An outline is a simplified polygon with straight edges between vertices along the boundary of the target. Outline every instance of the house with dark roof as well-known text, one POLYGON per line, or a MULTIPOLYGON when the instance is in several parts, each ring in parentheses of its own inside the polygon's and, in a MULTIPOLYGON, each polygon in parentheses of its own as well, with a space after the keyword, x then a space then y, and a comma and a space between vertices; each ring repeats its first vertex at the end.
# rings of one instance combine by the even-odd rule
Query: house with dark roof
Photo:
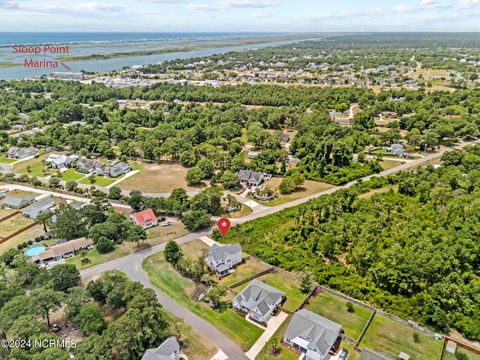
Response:
POLYGON ((264 175, 262 172, 258 172, 250 170, 239 170, 238 173, 240 180, 241 185, 258 186, 262 183, 264 179, 264 175))
POLYGON ((155 214, 151 208, 145 210, 135 213, 134 213, 130 216, 130 220, 137 225, 143 228, 143 229, 147 229, 158 225, 158 219, 155 214))
POLYGON ((381 353, 374 352, 368 349, 362 349, 361 352, 360 356, 360 360, 394 360, 394 358, 385 354, 381 353))
POLYGON ((148 349, 144 354, 140 360, 180 360, 180 346, 176 338, 172 336, 166 339, 158 348, 152 349, 148 349))
POLYGON ((84 157, 81 158, 76 161, 76 167, 79 172, 86 174, 94 173, 97 172, 101 172, 105 166, 105 165, 98 161, 99 160, 92 159, 88 159, 84 157))
POLYGON ((228 275, 234 267, 242 262, 243 258, 241 246, 238 243, 222 246, 215 244, 211 247, 205 258, 205 261, 208 267, 218 275, 216 276, 222 277, 228 275))
POLYGON ((235 297, 232 302, 233 307, 243 313, 249 314, 252 319, 260 323, 266 323, 271 317, 278 307, 285 300, 285 294, 277 289, 257 280, 252 280, 242 292, 235 297))
POLYGON ((48 211, 55 206, 55 202, 53 198, 51 197, 46 197, 42 199, 33 203, 22 210, 23 215, 32 219, 36 219, 39 215, 48 211))
POLYGON ((110 167, 109 174, 110 177, 116 177, 126 174, 132 170, 130 166, 127 162, 117 162, 110 167))
POLYGON ((284 341, 295 349, 305 354, 305 360, 322 360, 326 359, 334 346, 338 347, 342 326, 317 314, 305 309, 302 309, 294 314, 284 335, 284 341))
POLYGON ((18 197, 10 195, 6 195, 6 196, 3 202, 3 206, 7 208, 16 209, 21 209, 29 205, 35 200, 35 196, 31 195, 19 196, 18 197))

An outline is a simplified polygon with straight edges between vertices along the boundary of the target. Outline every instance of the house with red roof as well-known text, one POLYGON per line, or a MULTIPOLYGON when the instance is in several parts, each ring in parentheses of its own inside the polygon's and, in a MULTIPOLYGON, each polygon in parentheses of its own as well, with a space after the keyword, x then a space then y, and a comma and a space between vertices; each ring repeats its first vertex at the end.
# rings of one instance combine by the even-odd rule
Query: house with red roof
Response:
POLYGON ((130 218, 131 221, 144 229, 147 229, 158 225, 158 219, 151 208, 135 213, 133 213, 130 218))

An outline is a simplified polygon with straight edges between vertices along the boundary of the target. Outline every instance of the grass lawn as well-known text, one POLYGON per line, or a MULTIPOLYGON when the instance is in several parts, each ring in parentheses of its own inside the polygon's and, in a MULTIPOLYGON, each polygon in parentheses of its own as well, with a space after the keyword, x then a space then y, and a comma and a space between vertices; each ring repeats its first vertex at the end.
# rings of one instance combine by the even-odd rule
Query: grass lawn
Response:
POLYGON ((234 219, 243 217, 252 213, 252 209, 248 206, 244 204, 242 204, 242 208, 240 211, 229 213, 228 216, 229 217, 234 219))
POLYGON ((198 259, 203 253, 203 252, 207 251, 211 248, 201 240, 197 239, 198 240, 191 241, 185 244, 181 245, 181 247, 183 254, 184 258, 188 259, 193 261, 198 259))
POLYGON ((183 188, 189 191, 196 191, 198 192, 203 188, 199 187, 191 187, 186 185, 185 177, 188 169, 179 164, 166 164, 152 164, 144 165, 144 168, 138 173, 130 177, 119 184, 119 187, 126 191, 139 190, 146 193, 168 193, 177 188, 183 188))
POLYGON ((385 193, 391 190, 396 191, 398 191, 398 186, 396 185, 392 185, 390 186, 386 186, 381 188, 375 189, 373 189, 367 192, 360 195, 359 194, 359 198, 364 199, 368 199, 375 195, 376 194, 380 194, 385 193))
POLYGON ((207 320, 241 346, 245 352, 252 346, 262 333, 262 329, 248 322, 236 312, 230 308, 222 312, 216 311, 212 309, 206 304, 202 302, 197 302, 190 297, 195 289, 194 283, 190 280, 180 275, 170 264, 165 261, 163 251, 149 257, 143 262, 143 267, 147 273, 152 284, 160 291, 179 304, 187 308, 196 314, 207 320))
POLYGON ((215 278, 216 281, 226 286, 229 286, 249 277, 255 274, 267 269, 268 267, 261 263, 253 259, 249 259, 245 261, 245 263, 240 265, 236 267, 234 272, 227 276, 220 279, 215 278))
MULTIPOLYGON (((284 308, 292 312, 296 310, 298 306, 300 306, 306 295, 300 291, 299 283, 295 277, 284 274, 280 272, 273 272, 261 276, 255 279, 265 283, 284 292, 286 297, 286 301, 283 305, 284 308)), ((247 283, 233 289, 237 292, 239 292, 249 284, 247 283)))
POLYGON ((322 316, 342 325, 343 328, 346 335, 356 340, 359 336, 362 330, 366 324, 371 314, 369 310, 359 306, 353 305, 354 312, 348 312, 346 307, 347 301, 327 293, 322 293, 312 299, 306 308, 322 316))
POLYGON ((92 183, 88 175, 78 183, 94 186, 96 186, 105 187, 110 185, 121 178, 122 177, 114 178, 110 178, 97 175, 94 176, 94 180, 92 183))
MULTIPOLYGON (((457 347, 456 353, 463 353, 467 356, 469 360, 480 360, 480 355, 478 355, 474 353, 461 348, 457 347)), ((457 359, 455 355, 450 353, 445 350, 442 357, 442 360, 455 360, 457 359)))
POLYGON ((13 209, 3 208, 0 207, 0 218, 2 218, 9 215, 14 213, 16 210, 13 209))
POLYGON ((0 254, 4 253, 7 250, 11 248, 15 248, 18 246, 17 245, 29 240, 33 240, 36 237, 44 234, 43 227, 42 225, 37 225, 33 227, 7 241, 0 244, 0 254))
POLYGON ((278 188, 283 179, 281 178, 275 177, 265 183, 265 186, 268 186, 276 192, 277 196, 275 200, 268 202, 263 202, 257 201, 261 204, 267 206, 276 206, 314 194, 328 189, 332 187, 332 185, 324 183, 306 180, 303 186, 293 193, 286 195, 282 195, 278 190, 278 188))
POLYGON ((76 181, 80 179, 86 175, 81 173, 80 173, 75 170, 75 169, 72 168, 62 173, 62 175, 61 179, 65 181, 76 181))
POLYGON ((256 358, 256 360, 297 360, 300 356, 289 348, 281 344, 281 340, 282 340, 285 332, 291 320, 291 316, 289 316, 279 328, 272 337, 265 345, 256 358), (270 347, 273 341, 280 345, 281 350, 279 355, 274 356, 270 354, 270 347))
POLYGON ((199 333, 193 329, 186 323, 172 314, 164 310, 163 309, 164 316, 169 324, 175 324, 181 335, 180 341, 182 342, 182 352, 186 354, 190 360, 209 360, 218 350, 215 344, 210 341, 204 334, 199 333))
POLYGON ((39 157, 24 161, 18 163, 13 166, 13 172, 21 174, 27 174, 31 176, 44 177, 52 173, 54 173, 58 170, 48 170, 43 162, 45 160, 48 158, 49 154, 44 154, 39 157), (28 167, 30 167, 30 172, 27 171, 28 167))
POLYGON ((0 237, 5 237, 9 235, 34 222, 33 220, 25 217, 22 214, 18 214, 0 223, 0 237))
POLYGON ((67 263, 75 265, 78 269, 84 269, 127 255, 154 245, 169 241, 187 233, 187 232, 180 223, 174 223, 171 227, 161 228, 162 227, 157 227, 147 230, 147 241, 139 244, 139 246, 131 242, 125 242, 121 245, 117 245, 113 252, 105 254, 101 254, 94 248, 88 251, 87 257, 90 261, 90 263, 83 266, 81 263, 82 257, 78 255, 70 258, 66 260, 67 263))
POLYGON ((0 156, 0 163, 10 164, 15 162, 17 161, 16 159, 12 159, 4 156, 0 156))
POLYGON ((383 170, 387 170, 393 168, 402 164, 402 161, 399 161, 387 159, 382 159, 384 160, 379 161, 380 165, 382 166, 383 170))
POLYGON ((410 355, 410 360, 428 360, 437 359, 440 354, 443 342, 434 338, 381 315, 377 314, 370 325, 360 345, 360 348, 367 348, 371 350, 388 354, 395 357, 402 351, 410 355), (413 333, 418 333, 420 339, 420 343, 415 343, 413 337, 413 333))
POLYGON ((86 258, 90 259, 90 263, 84 266, 81 264, 82 258, 80 255, 74 256, 70 258, 66 259, 66 263, 75 265, 79 269, 85 269, 99 264, 105 262, 107 262, 116 258, 128 255, 129 251, 122 245, 118 245, 112 252, 105 254, 101 254, 97 251, 95 247, 92 249, 88 250, 86 258))

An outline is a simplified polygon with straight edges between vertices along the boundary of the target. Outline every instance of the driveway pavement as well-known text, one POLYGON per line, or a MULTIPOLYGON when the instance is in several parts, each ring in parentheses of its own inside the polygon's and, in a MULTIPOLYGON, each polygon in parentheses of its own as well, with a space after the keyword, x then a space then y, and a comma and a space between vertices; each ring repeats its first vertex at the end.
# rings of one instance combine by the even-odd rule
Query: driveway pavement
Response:
POLYGON ((266 344, 276 332, 287 318, 289 316, 285 312, 281 312, 276 316, 272 317, 267 323, 267 327, 263 334, 259 338, 249 351, 245 354, 249 359, 254 360, 258 356, 260 352, 266 344))

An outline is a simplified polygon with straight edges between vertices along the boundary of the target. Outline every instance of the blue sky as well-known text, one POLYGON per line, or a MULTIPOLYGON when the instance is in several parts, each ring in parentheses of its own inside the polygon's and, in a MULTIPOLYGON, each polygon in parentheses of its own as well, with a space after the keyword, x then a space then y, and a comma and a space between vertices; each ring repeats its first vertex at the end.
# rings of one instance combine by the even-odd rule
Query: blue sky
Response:
POLYGON ((332 0, 172 0, 95 0, 91 1, 57 0, 0 0, 0 31, 158 31, 162 32, 187 31, 279 31, 292 32, 315 31, 480 31, 480 0, 363 0, 352 1, 332 0))

